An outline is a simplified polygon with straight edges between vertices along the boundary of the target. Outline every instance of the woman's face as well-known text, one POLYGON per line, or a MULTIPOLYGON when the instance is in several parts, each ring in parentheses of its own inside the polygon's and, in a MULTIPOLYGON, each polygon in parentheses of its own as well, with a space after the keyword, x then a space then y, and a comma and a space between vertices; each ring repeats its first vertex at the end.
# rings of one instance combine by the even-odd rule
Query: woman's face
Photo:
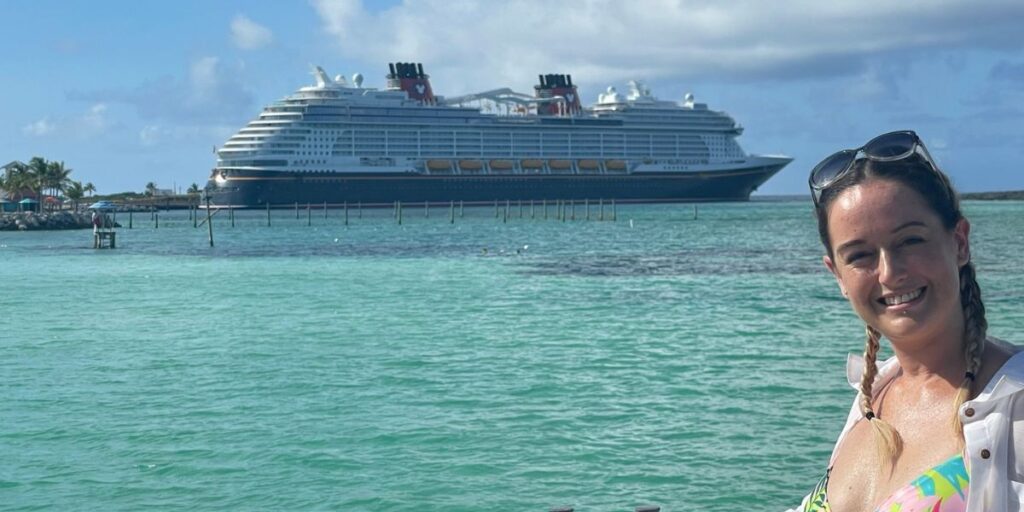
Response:
POLYGON ((843 294, 863 321, 893 341, 911 337, 929 339, 963 323, 959 295, 959 268, 969 260, 968 223, 963 219, 951 230, 946 229, 937 215, 918 192, 900 183, 882 179, 872 179, 844 190, 828 207, 828 229, 834 257, 825 257, 825 264, 836 278, 843 294))

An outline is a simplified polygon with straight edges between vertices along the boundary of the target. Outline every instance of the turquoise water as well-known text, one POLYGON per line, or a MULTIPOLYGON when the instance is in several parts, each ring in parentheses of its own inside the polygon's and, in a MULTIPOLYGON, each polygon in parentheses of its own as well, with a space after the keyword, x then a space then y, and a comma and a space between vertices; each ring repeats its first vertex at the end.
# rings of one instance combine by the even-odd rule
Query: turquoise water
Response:
MULTIPOLYGON (((853 396, 842 375, 846 352, 861 350, 862 329, 823 268, 809 205, 801 201, 702 205, 695 221, 691 206, 619 206, 617 222, 575 220, 534 219, 514 206, 505 224, 488 208, 469 209, 451 225, 447 209, 406 208, 399 226, 387 210, 351 212, 347 228, 340 213, 275 211, 268 229, 264 212, 237 213, 234 229, 224 212, 215 218, 215 249, 182 212, 162 214, 156 230, 148 214, 133 217, 134 230, 121 230, 115 251, 94 251, 89 231, 0 234, 0 509, 322 509, 428 511, 484 510, 539 511, 572 504, 578 512, 628 510, 643 504, 660 504, 664 511, 778 510, 795 505, 818 479, 853 396)), ((1024 202, 968 202, 974 253, 994 335, 1024 343, 1024 202)))

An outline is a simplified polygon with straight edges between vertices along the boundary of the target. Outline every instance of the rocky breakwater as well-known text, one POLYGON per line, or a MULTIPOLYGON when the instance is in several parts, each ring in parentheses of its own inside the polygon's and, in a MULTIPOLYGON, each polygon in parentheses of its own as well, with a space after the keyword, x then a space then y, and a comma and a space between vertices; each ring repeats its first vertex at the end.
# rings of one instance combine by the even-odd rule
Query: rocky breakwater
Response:
MULTIPOLYGON (((37 213, 31 212, 0 215, 0 231, 12 231, 53 230, 86 229, 92 228, 91 213, 80 213, 61 211, 49 213, 37 213)), ((113 224, 108 220, 108 226, 113 224)))

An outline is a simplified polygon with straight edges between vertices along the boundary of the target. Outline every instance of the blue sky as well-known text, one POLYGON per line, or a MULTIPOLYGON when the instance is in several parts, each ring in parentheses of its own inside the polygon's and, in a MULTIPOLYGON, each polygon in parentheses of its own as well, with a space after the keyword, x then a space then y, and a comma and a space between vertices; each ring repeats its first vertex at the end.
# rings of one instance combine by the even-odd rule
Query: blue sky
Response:
POLYGON ((747 129, 739 142, 750 153, 786 153, 797 160, 761 188, 763 194, 805 193, 807 169, 836 149, 860 145, 877 133, 895 129, 916 129, 961 191, 1024 189, 1024 3, 1019 0, 931 1, 692 0, 578 1, 405 0, 219 1, 177 0, 173 2, 3 0, 4 38, 0 50, 0 161, 26 160, 36 155, 67 163, 76 179, 93 182, 101 193, 142 189, 150 180, 162 188, 203 184, 214 163, 213 150, 269 103, 312 81, 310 64, 322 65, 330 74, 364 74, 365 86, 381 87, 388 62, 422 61, 437 94, 452 95, 506 86, 529 92, 538 74, 570 73, 588 104, 610 84, 623 89, 628 79, 643 79, 660 99, 680 99, 689 91, 712 108, 729 112, 747 129))

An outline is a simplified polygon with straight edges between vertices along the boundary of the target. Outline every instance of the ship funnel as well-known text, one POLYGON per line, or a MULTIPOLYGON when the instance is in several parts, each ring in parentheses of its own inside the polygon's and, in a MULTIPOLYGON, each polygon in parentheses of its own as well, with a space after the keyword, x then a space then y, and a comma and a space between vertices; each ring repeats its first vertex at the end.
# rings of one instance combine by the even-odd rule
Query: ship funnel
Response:
POLYGON ((423 72, 423 67, 421 63, 391 63, 389 67, 390 73, 387 77, 388 89, 393 90, 400 90, 405 91, 410 99, 419 101, 423 104, 433 105, 437 103, 433 94, 428 75, 423 72))
POLYGON ((534 86, 536 98, 548 100, 538 105, 538 115, 548 115, 552 116, 563 115, 571 115, 579 113, 582 109, 576 86, 572 84, 571 75, 553 74, 539 75, 539 85, 534 86))

